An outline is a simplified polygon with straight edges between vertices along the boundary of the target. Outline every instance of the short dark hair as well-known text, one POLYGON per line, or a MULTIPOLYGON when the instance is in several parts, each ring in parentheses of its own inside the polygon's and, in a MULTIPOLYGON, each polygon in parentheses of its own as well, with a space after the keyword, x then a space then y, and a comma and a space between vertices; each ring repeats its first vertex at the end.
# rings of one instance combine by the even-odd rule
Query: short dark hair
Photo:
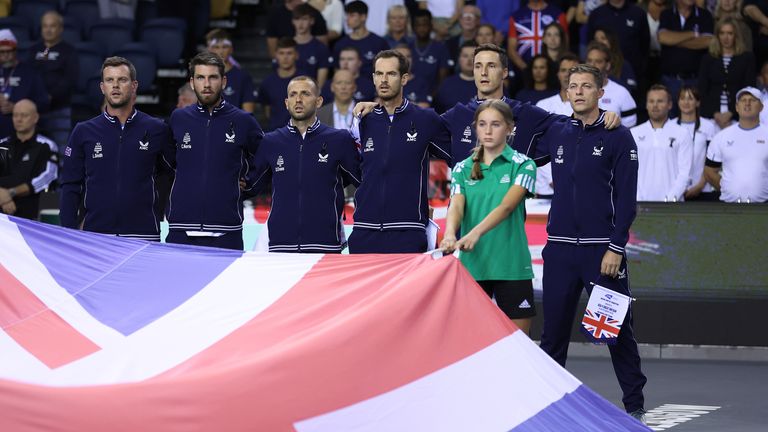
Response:
POLYGON ((359 50, 355 47, 350 45, 351 46, 346 46, 342 48, 341 47, 340 53, 346 51, 351 51, 355 52, 358 58, 358 59, 362 59, 362 57, 359 50))
POLYGON ((466 40, 461 44, 459 52, 465 48, 471 47, 472 48, 476 48, 479 46, 476 41, 472 40, 466 40))
POLYGON ((201 65, 216 66, 218 69, 221 76, 224 77, 225 73, 225 67, 224 63, 221 58, 214 54, 208 51, 199 53, 189 61, 189 71, 190 77, 194 77, 195 70, 196 66, 201 65))
MULTIPOLYGON (((678 100, 686 93, 690 93, 697 101, 701 101, 701 98, 698 86, 694 85, 686 84, 680 87, 678 95, 678 100)), ((765 63, 768 64, 768 61, 765 63)))
POLYGON ((369 10, 368 6, 364 1, 356 0, 346 4, 345 9, 344 9, 347 14, 351 13, 355 13, 367 15, 369 10))
POLYGON ((416 19, 419 18, 427 18, 431 21, 433 17, 432 13, 427 9, 418 9, 413 13, 412 18, 412 24, 415 23, 416 19))
POLYGON ((478 55, 480 52, 489 51, 495 52, 498 54, 502 68, 508 69, 508 63, 509 63, 506 51, 494 44, 482 44, 475 49, 473 57, 478 55))
POLYGON ((374 72, 376 63, 379 59, 398 58, 398 70, 401 76, 409 72, 410 68, 410 64, 407 58, 401 53, 393 49, 381 51, 376 55, 373 62, 374 63, 374 72))
POLYGON ((310 82, 313 84, 315 93, 316 96, 320 94, 320 90, 317 81, 313 78, 309 76, 305 75, 300 75, 293 78, 289 81, 288 85, 289 87, 291 83, 299 81, 305 81, 310 82))
POLYGON ((292 19, 299 19, 308 16, 314 18, 313 10, 315 10, 311 5, 304 3, 295 7, 292 12, 292 19))
POLYGON ((596 84, 598 89, 602 88, 604 80, 604 75, 601 70, 593 66, 586 64, 579 64, 569 69, 569 82, 571 76, 578 73, 583 74, 589 74, 593 75, 596 84))
POLYGON ((137 75, 135 67, 130 61, 123 57, 116 56, 112 56, 105 59, 102 65, 101 70, 101 75, 103 80, 103 76, 104 70, 108 67, 118 67, 123 65, 128 67, 131 81, 137 81, 137 75))
POLYGON ((289 48, 297 49, 297 44, 293 37, 283 37, 279 39, 277 44, 276 49, 280 49, 289 48))
POLYGON ((589 43, 585 52, 587 54, 592 51, 595 50, 599 51, 605 55, 606 61, 611 62, 612 60, 612 55, 610 50, 604 43, 593 41, 589 43))
POLYGON ((672 101, 672 94, 670 91, 668 87, 662 84, 654 84, 649 87, 649 88, 646 94, 646 95, 650 93, 652 91, 662 91, 666 92, 669 101, 672 101))
POLYGON ((570 52, 565 53, 559 57, 558 62, 558 68, 561 66, 564 61, 570 61, 574 62, 579 63, 581 62, 580 58, 575 54, 570 52))

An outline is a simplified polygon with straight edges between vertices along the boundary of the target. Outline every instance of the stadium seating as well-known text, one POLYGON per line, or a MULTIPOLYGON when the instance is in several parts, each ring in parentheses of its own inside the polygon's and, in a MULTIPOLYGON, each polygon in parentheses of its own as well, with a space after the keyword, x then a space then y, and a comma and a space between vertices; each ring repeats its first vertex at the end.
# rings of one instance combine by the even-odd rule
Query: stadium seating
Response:
POLYGON ((146 93, 152 91, 153 85, 157 71, 157 65, 155 53, 151 46, 145 43, 137 43, 136 42, 126 44, 115 52, 114 55, 124 57, 133 63, 137 72, 138 88, 137 93, 146 93))
POLYGON ((27 20, 30 26, 31 31, 35 36, 35 40, 40 33, 41 21, 42 15, 51 10, 57 10, 57 3, 43 0, 26 0, 14 2, 13 7, 14 10, 13 15, 27 20))
POLYGON ((139 40, 155 47, 156 52, 158 67, 178 67, 182 56, 185 42, 186 23, 182 19, 176 18, 157 18, 148 20, 141 28, 139 40))
POLYGON ((26 41, 31 40, 31 28, 26 18, 11 16, 9 17, 0 18, 0 28, 6 28, 12 31, 12 32, 18 41, 26 41))
POLYGON ((103 52, 108 55, 112 55, 115 51, 124 45, 133 41, 133 21, 122 19, 102 19, 95 22, 87 30, 88 40, 98 43, 103 47, 103 52))
POLYGON ((80 72, 78 77, 78 81, 76 87, 77 92, 81 93, 85 92, 88 81, 92 76, 99 76, 104 56, 102 46, 94 42, 81 42, 74 44, 78 54, 79 68, 80 72))
POLYGON ((80 22, 83 28, 90 28, 91 25, 100 19, 100 13, 97 1, 95 0, 67 0, 65 8, 65 17, 75 19, 80 22))
POLYGON ((80 23, 73 19, 67 18, 65 20, 63 32, 62 36, 63 40, 73 45, 83 40, 82 31, 80 23))

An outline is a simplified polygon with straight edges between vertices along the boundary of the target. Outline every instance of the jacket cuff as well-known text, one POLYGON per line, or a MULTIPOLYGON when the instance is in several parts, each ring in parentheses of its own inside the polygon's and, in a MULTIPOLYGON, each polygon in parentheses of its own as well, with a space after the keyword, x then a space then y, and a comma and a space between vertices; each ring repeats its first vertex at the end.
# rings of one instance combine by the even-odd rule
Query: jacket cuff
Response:
POLYGON ((622 256, 625 252, 625 248, 616 244, 612 242, 610 242, 608 247, 609 249, 610 250, 618 254, 622 254, 622 256))

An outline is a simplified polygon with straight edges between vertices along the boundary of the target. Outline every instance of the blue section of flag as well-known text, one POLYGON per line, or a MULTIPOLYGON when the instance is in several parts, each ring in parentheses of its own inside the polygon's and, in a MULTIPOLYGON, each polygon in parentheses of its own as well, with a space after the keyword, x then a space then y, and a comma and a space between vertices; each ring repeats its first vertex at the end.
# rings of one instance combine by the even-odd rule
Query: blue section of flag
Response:
POLYGON ((174 309, 202 289, 240 256, 242 252, 151 243, 71 230, 63 230, 57 227, 21 220, 15 220, 25 240, 41 263, 45 266, 56 281, 74 297, 95 319, 125 335, 129 335, 174 309), (178 253, 181 248, 185 253, 178 253), (67 255, 61 254, 66 249, 67 255))

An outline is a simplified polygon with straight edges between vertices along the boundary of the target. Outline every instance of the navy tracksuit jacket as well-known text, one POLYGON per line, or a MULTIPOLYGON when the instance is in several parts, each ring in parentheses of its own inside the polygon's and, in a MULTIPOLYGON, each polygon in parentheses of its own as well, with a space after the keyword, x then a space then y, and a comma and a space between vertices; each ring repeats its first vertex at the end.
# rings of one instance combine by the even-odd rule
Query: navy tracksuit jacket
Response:
POLYGON ((265 136, 256 154, 254 172, 258 189, 272 179, 272 199, 270 215, 267 223, 269 235, 269 252, 340 253, 344 246, 342 221, 344 202, 344 186, 351 184, 360 185, 360 157, 354 140, 348 131, 335 129, 322 124, 316 120, 303 137, 297 128, 290 124, 269 133, 265 136))

